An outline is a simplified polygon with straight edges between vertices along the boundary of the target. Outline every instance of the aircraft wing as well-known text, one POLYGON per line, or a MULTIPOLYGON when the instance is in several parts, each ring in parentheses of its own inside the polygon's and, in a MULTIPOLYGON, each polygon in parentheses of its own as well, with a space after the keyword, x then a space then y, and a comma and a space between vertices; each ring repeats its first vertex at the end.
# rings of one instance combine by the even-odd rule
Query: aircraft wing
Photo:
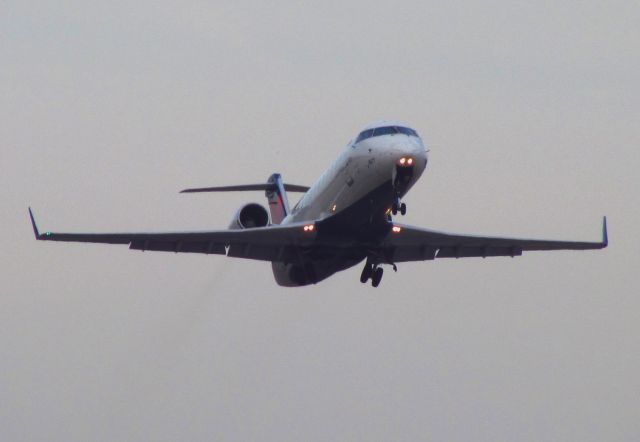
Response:
POLYGON ((429 260, 437 258, 490 257, 501 256, 519 256, 525 251, 578 250, 603 249, 608 246, 608 237, 605 217, 603 221, 601 242, 585 242, 527 239, 480 236, 448 233, 394 223, 394 229, 383 243, 382 249, 386 257, 392 262, 399 262, 429 260))
POLYGON ((40 233, 36 225, 31 209, 29 209, 33 230, 37 240, 95 243, 114 244, 128 244, 130 249, 146 251, 168 251, 178 253, 188 253, 219 254, 234 257, 270 261, 298 262, 299 258, 298 247, 311 243, 316 235, 315 231, 305 229, 303 223, 288 224, 284 226, 277 225, 239 230, 223 230, 188 232, 162 233, 62 233, 48 232, 40 233))

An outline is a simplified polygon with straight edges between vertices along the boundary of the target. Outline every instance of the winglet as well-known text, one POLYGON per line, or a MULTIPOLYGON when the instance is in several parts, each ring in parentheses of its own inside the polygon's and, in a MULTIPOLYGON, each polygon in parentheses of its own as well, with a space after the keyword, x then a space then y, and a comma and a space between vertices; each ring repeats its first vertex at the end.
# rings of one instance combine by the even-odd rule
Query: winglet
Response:
POLYGON ((606 216, 603 217, 602 236, 602 243, 603 247, 607 247, 608 245, 608 238, 607 225, 607 221, 606 216))
POLYGON ((33 214, 31 209, 29 206, 29 213, 32 225, 32 226, 36 239, 41 239, 33 214))

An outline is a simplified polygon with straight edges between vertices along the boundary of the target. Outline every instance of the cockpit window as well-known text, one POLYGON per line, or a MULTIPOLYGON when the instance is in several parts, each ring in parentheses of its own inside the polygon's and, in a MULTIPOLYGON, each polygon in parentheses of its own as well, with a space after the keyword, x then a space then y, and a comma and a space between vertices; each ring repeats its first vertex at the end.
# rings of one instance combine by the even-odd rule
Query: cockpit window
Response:
POLYGON ((418 135, 416 131, 410 128, 400 127, 397 128, 399 132, 410 136, 414 136, 418 137, 418 135))
POLYGON ((373 136, 374 129, 369 129, 360 133, 358 137, 357 138, 355 143, 358 143, 363 140, 369 138, 373 136))
POLYGON ((399 133, 398 132, 397 128, 393 126, 388 126, 390 127, 383 127, 375 128, 374 131, 374 136, 379 136, 393 134, 399 133))
POLYGON ((378 127, 373 129, 369 129, 364 131, 360 133, 355 142, 356 143, 372 137, 387 135, 398 134, 396 133, 404 134, 410 136, 419 136, 413 129, 397 126, 386 126, 384 127, 378 127))

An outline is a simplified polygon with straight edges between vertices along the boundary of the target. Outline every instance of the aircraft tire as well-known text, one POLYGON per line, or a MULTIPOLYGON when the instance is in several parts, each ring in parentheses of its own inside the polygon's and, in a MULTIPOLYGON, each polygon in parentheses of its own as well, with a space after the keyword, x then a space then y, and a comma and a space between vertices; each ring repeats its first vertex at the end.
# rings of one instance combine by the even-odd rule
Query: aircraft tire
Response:
POLYGON ((380 266, 373 271, 373 274, 371 278, 372 280, 372 286, 374 287, 378 287, 382 279, 383 274, 383 270, 380 266))
POLYGON ((368 263, 367 263, 363 269, 360 278, 360 282, 362 283, 366 283, 371 277, 372 279, 373 270, 372 266, 368 263))

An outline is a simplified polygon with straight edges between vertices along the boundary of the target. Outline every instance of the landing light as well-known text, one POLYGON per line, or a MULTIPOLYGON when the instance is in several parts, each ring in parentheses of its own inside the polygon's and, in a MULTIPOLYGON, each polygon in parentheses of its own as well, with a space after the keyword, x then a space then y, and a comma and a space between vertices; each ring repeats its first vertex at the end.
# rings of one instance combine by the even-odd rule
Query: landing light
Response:
POLYGON ((407 158, 402 157, 399 161, 400 164, 403 165, 404 165, 407 160, 405 159, 407 158))
POLYGON ((407 161, 408 165, 411 165, 413 163, 413 159, 411 158, 410 157, 407 161))
POLYGON ((313 225, 314 224, 304 225, 303 230, 306 232, 312 232, 314 230, 315 226, 313 225))
POLYGON ((393 226, 392 229, 393 232, 396 233, 400 233, 402 229, 400 228, 402 227, 397 226, 393 226))

